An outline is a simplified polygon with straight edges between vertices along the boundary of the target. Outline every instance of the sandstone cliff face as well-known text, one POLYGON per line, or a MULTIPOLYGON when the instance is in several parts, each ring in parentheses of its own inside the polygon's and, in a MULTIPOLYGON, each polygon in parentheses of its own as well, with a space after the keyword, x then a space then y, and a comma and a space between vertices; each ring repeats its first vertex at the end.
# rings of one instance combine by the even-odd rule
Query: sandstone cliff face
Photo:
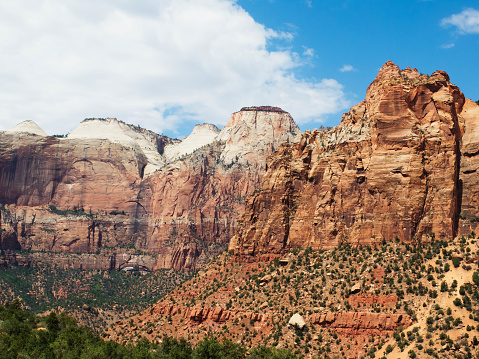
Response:
MULTIPOLYGON (((105 140, 66 140, 43 136, 2 133, 0 137, 0 217, 0 242, 2 250, 21 249, 36 251, 71 252, 93 252, 103 248, 107 252, 112 252, 108 248, 125 246, 137 238, 140 218, 141 206, 138 202, 138 195, 142 179, 143 170, 147 163, 145 156, 140 152, 131 151, 125 146, 105 140)), ((106 269, 110 267, 109 263, 100 267, 106 269)))
POLYGON ((266 159, 281 143, 290 142, 296 139, 295 135, 301 132, 288 113, 277 107, 263 106, 261 107, 247 107, 243 108, 238 112, 232 114, 230 120, 218 135, 217 140, 225 142, 225 147, 221 154, 221 159, 227 166, 233 163, 250 164, 263 168, 266 163, 266 159))
POLYGON ((81 124, 66 137, 69 139, 76 139, 91 140, 100 139, 119 144, 136 153, 141 153, 146 157, 147 162, 143 170, 144 175, 149 175, 166 164, 169 160, 163 155, 166 148, 177 145, 180 141, 159 135, 153 132, 140 127, 127 124, 114 118, 109 118, 103 119, 94 118, 90 119, 86 119, 80 123, 81 124))
POLYGON ((477 227, 479 220, 479 127, 479 106, 471 100, 467 99, 460 115, 465 124, 464 135, 462 139, 461 150, 461 162, 459 182, 459 186, 462 193, 461 202, 461 212, 459 222, 459 235, 467 235, 472 231, 478 232, 477 227))
POLYGON ((173 163, 156 172, 144 182, 144 196, 150 199, 146 207, 151 219, 146 247, 154 253, 159 253, 156 268, 183 268, 194 269, 206 261, 209 257, 225 247, 236 229, 236 218, 244 211, 244 198, 258 189, 265 168, 266 156, 272 153, 275 148, 285 141, 293 141, 301 132, 289 114, 281 110, 268 111, 263 108, 252 108, 233 114, 229 122, 220 132, 215 142, 198 150, 184 159, 173 163))
POLYGON ((466 99, 444 71, 438 71, 430 76, 421 75, 414 69, 401 70, 391 62, 387 62, 367 90, 366 99, 344 115, 341 124, 329 131, 307 131, 298 143, 282 145, 268 160, 268 170, 264 176, 260 193, 248 199, 245 212, 238 229, 230 244, 230 249, 242 254, 278 253, 292 247, 331 248, 343 243, 368 244, 397 238, 403 241, 441 239, 450 241, 457 233, 461 202, 465 212, 476 213, 479 203, 474 200, 475 176, 469 176, 475 169, 475 122, 479 121, 473 102, 464 105, 466 99), (470 201, 464 199, 465 191, 471 191, 470 201), (463 168, 466 163, 472 168, 461 172, 461 158, 463 168), (463 135, 467 142, 462 143, 463 135))
MULTIPOLYGON (((0 134, 0 246, 3 250, 25 249, 33 251, 51 251, 55 253, 96 252, 100 259, 94 262, 102 269, 118 268, 122 265, 139 265, 134 259, 112 263, 123 254, 135 253, 135 249, 147 254, 145 265, 148 269, 159 268, 193 269, 223 248, 235 230, 236 218, 243 208, 245 197, 259 187, 261 176, 265 169, 265 157, 284 140, 292 141, 295 135, 300 132, 289 114, 282 111, 262 111, 250 109, 246 113, 240 112, 233 115, 235 121, 229 123, 221 134, 222 141, 212 141, 220 131, 213 125, 198 125, 183 143, 113 119, 87 119, 65 139, 44 136, 36 124, 25 124, 0 134), (226 152, 233 157, 235 145, 241 148, 231 161, 225 162, 222 158, 226 152)), ((15 256, 7 255, 14 263, 15 256)), ((35 255, 35 261, 42 261, 35 255)))

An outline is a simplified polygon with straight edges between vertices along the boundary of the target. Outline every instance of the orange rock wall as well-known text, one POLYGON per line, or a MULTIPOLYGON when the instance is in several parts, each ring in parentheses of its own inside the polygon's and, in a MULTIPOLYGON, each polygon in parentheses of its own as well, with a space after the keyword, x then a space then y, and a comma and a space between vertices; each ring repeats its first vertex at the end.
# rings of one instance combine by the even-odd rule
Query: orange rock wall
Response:
POLYGON ((475 200, 477 176, 469 175, 476 171, 475 122, 479 121, 476 104, 469 102, 464 106, 465 98, 458 88, 449 81, 449 76, 440 70, 429 76, 421 75, 414 69, 401 70, 389 61, 382 68, 377 77, 368 88, 365 101, 355 106, 344 116, 340 125, 327 132, 307 131, 298 143, 283 145, 268 159, 268 170, 263 178, 261 192, 248 199, 244 216, 240 219, 238 229, 228 248, 240 254, 282 253, 285 249, 294 247, 331 248, 343 243, 358 244, 375 244, 384 240, 421 241, 426 242, 433 239, 450 240, 458 233, 461 207, 468 213, 478 213, 479 202, 475 200), (465 171, 460 167, 467 164, 471 168, 465 171))

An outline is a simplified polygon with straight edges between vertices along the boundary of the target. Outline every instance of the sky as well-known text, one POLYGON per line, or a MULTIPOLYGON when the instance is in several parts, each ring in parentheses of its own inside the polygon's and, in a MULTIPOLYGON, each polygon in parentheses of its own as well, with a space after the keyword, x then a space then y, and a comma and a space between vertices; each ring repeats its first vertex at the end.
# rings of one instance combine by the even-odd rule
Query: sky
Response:
POLYGON ((386 1, 382 0, 26 0, 0 0, 0 130, 6 130, 25 120, 33 120, 49 134, 65 134, 73 130, 83 119, 112 117, 173 137, 181 138, 190 133, 196 123, 213 123, 221 128, 233 113, 245 106, 277 105, 290 113, 302 130, 337 125, 351 106, 363 100, 368 86, 386 61, 391 60, 401 68, 415 67, 422 73, 430 74, 439 69, 445 70, 469 99, 479 100, 479 1, 421 0, 386 1))

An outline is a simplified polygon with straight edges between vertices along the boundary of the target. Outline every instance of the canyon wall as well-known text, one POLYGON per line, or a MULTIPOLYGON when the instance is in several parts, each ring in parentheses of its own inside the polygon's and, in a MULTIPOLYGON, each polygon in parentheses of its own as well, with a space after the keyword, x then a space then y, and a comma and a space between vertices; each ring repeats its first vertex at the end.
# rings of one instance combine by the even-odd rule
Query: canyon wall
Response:
MULTIPOLYGON (((34 263, 43 262, 37 252, 58 253, 60 267, 81 267, 82 263, 73 265, 63 259, 66 253, 89 253, 88 259, 97 253, 99 260, 89 260, 82 266, 108 269, 134 266, 149 269, 161 268, 194 269, 226 246, 235 229, 237 216, 242 212, 245 197, 258 188, 265 169, 266 157, 284 141, 292 141, 300 131, 289 114, 281 110, 264 107, 246 109, 234 114, 221 133, 213 124, 197 125, 191 134, 182 141, 174 140, 114 119, 87 119, 65 138, 50 137, 30 121, 0 134, 0 250, 5 251, 24 249, 35 253, 26 254, 28 258, 18 263, 34 263), (138 263, 138 255, 146 255, 143 259, 138 263)), ((18 262, 11 252, 3 255, 12 263, 18 262)))
POLYGON ((23 249, 37 252, 70 253, 96 253, 110 263, 119 255, 147 255, 147 268, 196 269, 224 248, 230 240, 229 248, 239 254, 281 253, 292 247, 331 248, 344 243, 371 244, 386 240, 417 241, 446 240, 475 231, 479 221, 477 179, 479 144, 479 106, 466 98, 443 70, 428 76, 409 68, 403 70, 387 61, 367 90, 365 100, 350 109, 338 126, 326 131, 312 130, 302 134, 288 113, 276 107, 246 107, 234 114, 220 132, 214 125, 197 125, 191 135, 180 142, 113 119, 88 119, 65 138, 48 137, 35 123, 27 122, 0 134, 0 249, 4 251, 23 249))
POLYGON ((340 124, 329 131, 306 131, 298 143, 282 145, 268 160, 268 170, 263 178, 260 192, 248 199, 245 212, 229 248, 239 254, 281 253, 287 249, 300 247, 331 248, 341 244, 373 244, 397 239, 408 242, 415 241, 450 240, 458 234, 468 234, 474 226, 479 207, 477 199, 477 140, 478 106, 465 98, 457 86, 453 85, 444 71, 437 71, 430 76, 419 74, 417 70, 408 68, 401 71, 393 62, 386 62, 367 90, 366 99, 344 115, 340 124))

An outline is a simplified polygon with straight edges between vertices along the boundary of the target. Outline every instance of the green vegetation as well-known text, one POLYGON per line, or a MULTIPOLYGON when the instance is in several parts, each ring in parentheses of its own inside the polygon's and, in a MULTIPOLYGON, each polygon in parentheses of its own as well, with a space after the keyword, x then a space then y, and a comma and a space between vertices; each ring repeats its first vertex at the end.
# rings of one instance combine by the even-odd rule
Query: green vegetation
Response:
POLYGON ((93 215, 90 213, 86 213, 82 207, 78 207, 74 206, 73 210, 61 210, 57 209, 54 205, 49 205, 49 211, 52 213, 62 216, 66 216, 70 215, 77 216, 85 216, 91 219, 93 219, 93 215))
MULTIPOLYGON (((376 358, 384 356, 395 358, 402 352, 402 357, 430 358, 448 354, 461 349, 463 358, 470 357, 466 347, 474 337, 479 337, 479 273, 478 266, 479 246, 474 232, 467 236, 462 236, 453 241, 436 240, 434 233, 429 233, 427 242, 418 241, 409 243, 375 237, 375 245, 357 246, 345 244, 330 250, 314 250, 310 248, 293 248, 282 257, 251 263, 236 260, 232 253, 225 253, 216 258, 183 285, 178 287, 162 301, 160 305, 171 305, 200 308, 223 308, 244 313, 215 327, 193 326, 181 332, 195 342, 202 339, 205 334, 225 337, 250 347, 260 345, 293 349, 293 354, 317 357, 343 358, 358 356, 376 358), (394 329, 368 338, 345 335, 329 324, 319 321, 322 315, 343 312, 394 314, 407 314, 413 324, 409 327, 398 326, 394 329), (287 324, 295 312, 310 322, 300 330, 287 324), (265 330, 261 321, 246 313, 273 313, 265 330)), ((145 325, 145 321, 152 320, 146 313, 135 318, 135 323, 110 330, 124 340, 136 341, 152 329, 151 337, 155 339, 155 331, 172 335, 188 325, 188 316, 161 314, 158 319, 145 325), (129 334, 138 327, 134 334, 129 334)), ((471 349, 474 358, 477 349, 471 349)))
POLYGON ((40 313, 50 309, 60 307, 68 311, 82 323, 98 328, 122 317, 134 314, 146 308, 160 299, 167 293, 191 275, 187 272, 180 272, 173 270, 162 270, 141 274, 140 272, 126 273, 122 271, 92 271, 68 269, 62 269, 47 265, 32 267, 9 266, 5 269, 0 269, 0 303, 4 303, 20 297, 33 313, 40 313), (85 311, 80 308, 85 304, 92 309, 85 311))
POLYGON ((134 345, 123 346, 115 342, 102 340, 100 336, 94 333, 88 328, 76 324, 75 320, 64 313, 58 315, 52 311, 47 317, 40 317, 23 311, 21 301, 17 300, 0 307, 0 358, 89 358, 101 359, 130 358, 147 359, 151 358, 172 359, 240 359, 244 358, 253 359, 294 359, 298 357, 287 350, 263 347, 253 348, 248 355, 245 346, 226 340, 220 342, 214 338, 206 337, 194 347, 184 339, 179 340, 165 336, 160 344, 150 342, 143 338, 134 345))

